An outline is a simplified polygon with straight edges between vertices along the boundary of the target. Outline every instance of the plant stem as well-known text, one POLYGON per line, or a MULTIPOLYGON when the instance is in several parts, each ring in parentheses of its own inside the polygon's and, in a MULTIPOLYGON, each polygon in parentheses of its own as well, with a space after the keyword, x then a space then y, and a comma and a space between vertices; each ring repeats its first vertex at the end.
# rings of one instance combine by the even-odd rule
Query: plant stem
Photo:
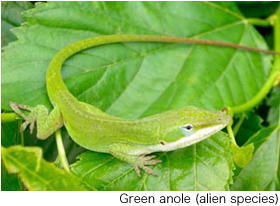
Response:
POLYGON ((274 17, 273 15, 265 19, 253 18, 249 18, 247 19, 248 23, 249 23, 255 26, 266 27, 272 26, 271 25, 271 19, 275 18, 274 17))
POLYGON ((63 169, 67 171, 68 172, 70 172, 69 164, 67 159, 63 143, 61 134, 60 130, 57 130, 55 133, 56 140, 58 152, 58 155, 62 165, 63 169))
MULTIPOLYGON (((279 55, 275 55, 274 62, 271 72, 267 80, 263 86, 260 90, 252 99, 245 103, 240 105, 229 108, 228 107, 229 114, 233 115, 237 113, 241 113, 249 110, 253 108, 261 102, 267 95, 273 86, 275 82, 275 81, 280 75, 280 57, 279 55)), ((273 19, 274 33, 275 51, 280 51, 280 5, 275 15, 273 15, 273 19)))
MULTIPOLYGON (((274 39, 275 45, 274 47, 275 51, 280 51, 280 4, 276 12, 276 15, 275 15, 273 20, 275 32, 274 33, 274 39)), ((278 59, 279 62, 280 60, 280 58, 276 58, 278 59)))
POLYGON ((227 130, 233 144, 234 145, 238 147, 237 143, 236 143, 233 131, 231 126, 233 125, 230 124, 228 125, 227 126, 227 130))
POLYGON ((233 129, 233 134, 236 135, 241 126, 244 121, 246 116, 245 113, 242 113, 242 115, 237 123, 233 129))
MULTIPOLYGON (((24 131, 20 132, 20 134, 20 142, 21 146, 24 146, 24 131)), ((19 132, 20 130, 20 128, 23 122, 24 121, 20 120, 18 122, 18 126, 19 132)))
MULTIPOLYGON (((228 108, 230 114, 242 113, 243 112, 250 110, 260 103, 266 96, 268 94, 272 87, 276 78, 279 74, 279 71, 275 70, 277 69, 272 69, 271 73, 269 77, 264 85, 261 89, 252 99, 245 103, 234 107, 228 108)), ((277 66, 273 67, 276 68, 276 67, 277 66)))
MULTIPOLYGON (((274 50, 276 51, 280 51, 280 4, 276 12, 276 14, 273 20, 274 20, 274 32, 274 50)), ((279 84, 280 80, 280 58, 277 54, 275 60, 274 66, 275 64, 275 70, 278 70, 278 75, 274 84, 275 85, 279 84)))
POLYGON ((6 123, 15 121, 19 119, 17 115, 14 113, 1 113, 1 123, 6 123))

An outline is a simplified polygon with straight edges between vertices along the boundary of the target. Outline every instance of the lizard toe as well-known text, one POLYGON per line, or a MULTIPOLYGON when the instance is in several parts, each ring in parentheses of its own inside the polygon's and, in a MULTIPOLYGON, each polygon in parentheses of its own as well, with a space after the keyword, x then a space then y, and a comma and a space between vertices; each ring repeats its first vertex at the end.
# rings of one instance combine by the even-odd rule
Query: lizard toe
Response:
POLYGON ((140 170, 138 166, 134 166, 134 169, 138 177, 142 177, 141 176, 140 170))
POLYGON ((156 177, 156 173, 150 168, 145 166, 141 166, 142 169, 148 174, 155 175, 156 177))

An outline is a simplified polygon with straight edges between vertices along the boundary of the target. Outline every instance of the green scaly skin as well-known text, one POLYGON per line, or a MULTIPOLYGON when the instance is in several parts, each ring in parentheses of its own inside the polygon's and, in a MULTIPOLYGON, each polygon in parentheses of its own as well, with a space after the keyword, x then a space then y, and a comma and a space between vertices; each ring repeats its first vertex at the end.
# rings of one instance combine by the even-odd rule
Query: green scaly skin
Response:
POLYGON ((97 108, 91 105, 78 101, 67 89, 61 77, 61 68, 64 61, 71 56, 80 51, 90 47, 107 44, 121 42, 167 42, 197 44, 207 44, 215 46, 220 46, 272 54, 276 54, 276 52, 258 49, 229 43, 218 42, 188 38, 171 37, 139 35, 109 35, 85 39, 71 44, 65 47, 54 57, 50 63, 47 71, 46 80, 47 89, 49 98, 54 108, 49 114, 45 106, 42 105, 32 108, 12 102, 10 105, 15 112, 26 120, 22 125, 21 132, 30 124, 30 130, 33 131, 35 121, 37 124, 37 137, 40 139, 46 139, 54 132, 64 125, 72 138, 75 142, 83 147, 93 151, 109 153, 117 158, 130 164, 135 170, 138 176, 140 176, 140 168, 150 174, 155 175, 155 172, 145 165, 154 165, 162 161, 152 159, 156 156, 144 156, 147 154, 160 151, 170 151, 194 144, 208 137, 224 128, 231 120, 230 116, 222 112, 218 112, 203 110, 190 106, 175 110, 165 112, 141 119, 133 120, 122 119, 108 115, 97 108), (22 113, 20 109, 31 111, 28 117, 22 113))

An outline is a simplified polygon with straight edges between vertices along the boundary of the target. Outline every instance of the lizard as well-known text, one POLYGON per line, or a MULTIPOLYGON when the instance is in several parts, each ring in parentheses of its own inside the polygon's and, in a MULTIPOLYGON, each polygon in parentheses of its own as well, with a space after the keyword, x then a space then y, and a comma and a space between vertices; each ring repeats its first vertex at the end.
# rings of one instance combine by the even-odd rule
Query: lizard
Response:
POLYGON ((226 47, 270 54, 280 54, 274 51, 259 49, 231 43, 191 38, 163 36, 141 35, 106 35, 93 37, 81 40, 68 45, 61 49, 52 59, 48 67, 46 75, 46 85, 49 99, 53 106, 53 110, 49 113, 47 108, 43 105, 38 105, 33 108, 14 102, 10 102, 10 106, 16 114, 22 117, 25 121, 21 126, 20 131, 24 131, 29 124, 31 133, 32 133, 36 122, 37 128, 37 138, 44 140, 57 130, 64 126, 73 140, 79 145, 89 150, 98 152, 109 153, 118 159, 127 162, 132 166, 139 177, 141 176, 141 168, 147 173, 153 175, 157 174, 148 166, 157 164, 162 161, 155 159, 156 155, 147 155, 155 152, 170 151, 178 149, 192 145, 205 139, 227 126, 231 120, 231 116, 221 111, 211 111, 197 108, 193 106, 188 106, 181 108, 167 111, 157 114, 139 119, 125 119, 109 115, 97 108, 89 104, 77 100, 68 90, 61 77, 61 68, 65 60, 76 53, 88 48, 101 45, 124 42, 163 42, 174 43, 203 44, 226 47), (27 110, 30 112, 28 116, 20 110, 27 110))

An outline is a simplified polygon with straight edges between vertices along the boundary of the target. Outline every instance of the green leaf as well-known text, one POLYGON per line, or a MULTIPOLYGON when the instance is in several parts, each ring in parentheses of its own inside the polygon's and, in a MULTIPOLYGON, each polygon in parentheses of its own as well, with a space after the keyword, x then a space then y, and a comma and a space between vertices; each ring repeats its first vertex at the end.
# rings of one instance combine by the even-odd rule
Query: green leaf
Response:
POLYGON ((244 15, 245 16, 249 18, 264 18, 269 16, 273 14, 276 10, 279 4, 279 2, 275 1, 257 1, 259 2, 253 1, 238 1, 236 2, 239 8, 244 15))
POLYGON ((29 146, 38 146, 42 148, 44 157, 47 161, 53 161, 57 158, 56 143, 54 137, 54 135, 50 136, 46 141, 39 140, 36 136, 36 133, 30 134, 30 130, 27 130, 22 134, 19 133, 19 125, 22 121, 18 122, 1 123, 1 145, 5 147, 7 147, 20 144, 22 145, 29 146))
POLYGON ((12 122, 8 123, 1 123, 1 145, 6 147, 21 143, 20 142, 20 137, 18 131, 19 126, 18 122, 12 122))
MULTIPOLYGON (((280 150, 278 153, 278 168, 276 176, 276 190, 279 191, 280 191, 280 150)), ((279 135, 280 137, 280 134, 279 135)), ((279 146, 280 148, 280 145, 279 146)))
MULTIPOLYGON (((18 122, 11 122, 7 123, 1 123, 1 145, 6 147, 21 143, 20 142, 20 136, 18 132, 19 125, 18 122)), ((3 161, 1 161, 1 190, 4 191, 19 191, 23 190, 23 187, 16 174, 9 174, 7 170, 3 164, 3 161)))
POLYGON ((138 177, 132 167, 125 162, 121 162, 110 155, 87 151, 80 155, 77 162, 71 165, 71 171, 80 178, 87 184, 101 190, 188 190, 228 190, 231 179, 233 167, 230 141, 228 136, 224 132, 220 132, 210 138, 193 146, 167 153, 157 153, 157 157, 164 161, 156 166, 151 167, 158 174, 156 176, 145 174, 142 170, 142 178, 138 177))
MULTIPOLYGON (((44 158, 48 161, 54 161, 57 157, 56 143, 53 136, 44 141, 39 140, 35 137, 35 133, 31 135, 28 130, 23 134, 23 138, 21 138, 18 130, 19 128, 18 122, 11 122, 7 123, 1 123, 1 146, 8 147, 14 145, 21 144, 27 146, 32 146, 36 145, 42 148, 44 158)), ((4 191, 8 191, 23 190, 23 187, 18 179, 17 175, 8 173, 1 160, 1 189, 4 191)), ((69 162, 72 163, 76 157, 84 149, 77 147, 69 137, 69 135, 63 130, 62 132, 64 143, 65 148, 69 162)))
POLYGON ((268 121, 270 125, 275 125, 279 124, 280 117, 279 116, 280 110, 279 112, 280 102, 280 87, 276 87, 274 88, 273 89, 271 95, 268 100, 267 103, 269 107, 269 111, 268 115, 267 120, 268 121))
POLYGON ((239 167, 244 168, 252 159, 253 154, 254 150, 254 145, 252 144, 250 144, 246 146, 238 147, 237 145, 233 145, 233 160, 235 164, 239 167))
POLYGON ((12 28, 20 26, 21 23, 24 22, 23 15, 22 17, 22 12, 31 8, 33 8, 33 6, 30 2, 26 1, 1 1, 1 47, 5 46, 9 43, 16 40, 17 39, 15 35, 10 31, 12 28))
POLYGON ((263 129, 258 133, 250 138, 247 144, 254 143, 255 148, 255 152, 252 161, 243 169, 239 173, 234 179, 234 183, 231 188, 233 190, 248 190, 252 191, 275 190, 275 186, 278 182, 279 185, 279 171, 280 145, 280 141, 279 128, 275 126, 263 129))
MULTIPOLYGON (((271 64, 271 56, 227 48, 217 48, 212 46, 196 45, 180 45, 157 43, 122 43, 92 48, 75 55, 68 60, 63 67, 62 75, 69 89, 79 100, 92 104, 113 115, 129 118, 137 118, 157 113, 169 109, 182 107, 188 105, 195 105, 202 108, 215 109, 241 104, 253 97, 259 90, 267 78, 271 64)), ((36 9, 29 10, 24 15, 29 22, 14 31, 20 40, 6 48, 2 59, 2 108, 9 110, 8 102, 15 101, 31 106, 43 104, 51 108, 47 95, 45 85, 45 72, 52 57, 64 46, 75 41, 96 35, 115 34, 150 34, 192 37, 237 43, 260 48, 266 48, 264 41, 254 28, 247 23, 233 3, 229 2, 214 3, 210 2, 78 2, 50 2, 37 4, 36 9)))
POLYGON ((42 158, 42 152, 41 148, 33 147, 28 147, 14 146, 7 148, 1 147, 1 157, 6 167, 10 173, 17 173, 24 184, 28 190, 50 190, 55 191, 68 190, 85 190, 85 186, 82 186, 81 181, 75 176, 60 169, 55 167, 52 163, 45 162, 42 158))
POLYGON ((1 191, 21 191, 23 190, 23 186, 22 186, 20 181, 16 174, 9 174, 3 163, 2 159, 1 161, 1 191))
POLYGON ((263 120, 260 116, 252 112, 248 112, 245 117, 244 121, 238 131, 236 135, 235 134, 236 141, 240 146, 244 144, 249 138, 263 128, 265 128, 261 125, 263 121, 263 120))

